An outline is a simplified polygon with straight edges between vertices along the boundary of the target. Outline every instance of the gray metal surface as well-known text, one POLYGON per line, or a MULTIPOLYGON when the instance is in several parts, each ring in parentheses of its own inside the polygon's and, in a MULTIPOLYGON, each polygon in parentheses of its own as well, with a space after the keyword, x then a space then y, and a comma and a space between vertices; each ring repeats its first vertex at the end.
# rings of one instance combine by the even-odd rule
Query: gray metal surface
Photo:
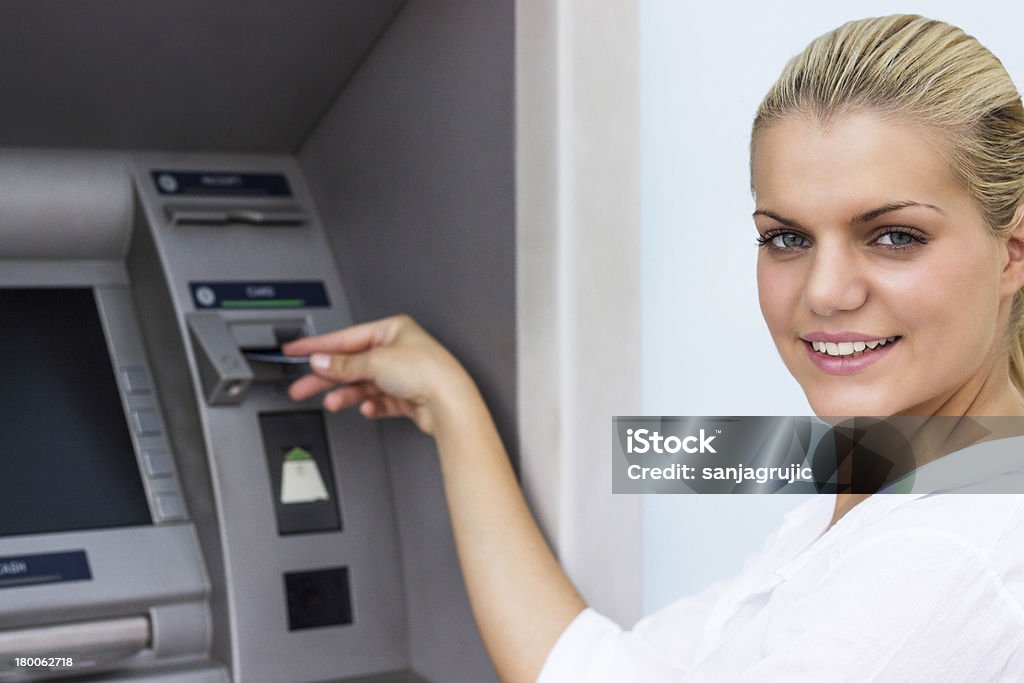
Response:
POLYGON ((148 619, 143 616, 21 629, 12 631, 0 631, 0 658, 35 656, 68 656, 74 653, 89 655, 108 652, 136 652, 147 647, 151 641, 151 627, 148 619))
POLYGON ((230 679, 226 671, 219 667, 184 667, 165 671, 136 673, 128 672, 109 673, 75 679, 81 683, 179 683, 229 683, 230 679))
MULTIPOLYGON (((132 202, 130 178, 123 155, 107 153, 2 149, 0 155, 0 259, 72 259, 117 260, 123 256, 132 222, 132 202)), ((6 98, 0 112, 6 108, 6 98)))
POLYGON ((224 318, 219 313, 199 312, 186 315, 193 350, 206 402, 212 405, 237 405, 244 401, 254 375, 243 357, 238 343, 231 334, 224 318))
POLYGON ((154 604, 202 600, 207 589, 200 571, 201 561, 194 533, 187 524, 148 527, 0 538, 0 556, 36 554, 82 548, 87 552, 94 579, 87 584, 70 582, 5 590, 3 597, 3 624, 5 628, 21 628, 33 625, 143 613, 154 604))
POLYGON ((85 2, 58 0, 2 0, 0 8, 0 88, 0 145, 273 152, 293 152, 329 105, 376 38, 402 4, 403 0, 216 0, 139 1, 135 0, 92 0, 85 2))
MULTIPOLYGON (((515 355, 514 2, 411 1, 406 5, 299 153, 358 321, 399 313, 410 313, 456 353, 476 379, 515 458, 515 355)), ((457 564, 433 443, 407 422, 390 421, 380 424, 395 489, 409 612, 409 624, 414 669, 437 681, 477 683, 496 679, 472 620, 457 564)))

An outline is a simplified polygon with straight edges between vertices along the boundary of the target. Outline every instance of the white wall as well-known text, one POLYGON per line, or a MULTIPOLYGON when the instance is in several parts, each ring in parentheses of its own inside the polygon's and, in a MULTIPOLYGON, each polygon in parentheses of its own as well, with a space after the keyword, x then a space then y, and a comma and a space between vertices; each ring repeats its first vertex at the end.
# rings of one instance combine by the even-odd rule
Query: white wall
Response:
POLYGON ((641 405, 640 330, 640 234, 638 46, 636 0, 594 3, 581 0, 518 0, 516 37, 517 193, 517 280, 518 394, 521 474, 528 498, 566 571, 591 606, 625 624, 641 615, 641 502, 638 497, 611 494, 611 416, 639 412, 641 405))
MULTIPOLYGON (((898 12, 919 13, 961 26, 999 56, 1020 87, 1024 82, 1024 49, 1020 19, 1024 18, 1019 2, 970 2, 938 0, 899 3, 871 0, 837 4, 801 0, 782 4, 747 1, 685 2, 678 0, 640 0, 640 20, 643 276, 643 413, 680 415, 811 414, 802 393, 777 357, 758 310, 754 272, 756 253, 747 163, 748 131, 758 103, 788 60, 815 37, 849 20, 898 12)), ((800 502, 797 496, 661 496, 648 496, 644 502, 644 604, 648 612, 738 570, 742 560, 778 524, 784 510, 800 502)))

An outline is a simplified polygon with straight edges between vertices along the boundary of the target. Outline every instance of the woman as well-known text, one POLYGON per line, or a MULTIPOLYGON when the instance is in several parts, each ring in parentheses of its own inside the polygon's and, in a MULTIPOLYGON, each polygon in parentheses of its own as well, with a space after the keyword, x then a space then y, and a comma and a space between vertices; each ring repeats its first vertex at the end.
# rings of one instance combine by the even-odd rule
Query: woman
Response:
MULTIPOLYGON (((552 556, 525 505, 490 417, 472 381, 456 360, 410 319, 395 317, 292 343, 286 352, 311 355, 312 373, 291 386, 295 400, 323 392, 328 411, 357 405, 365 417, 406 416, 437 441, 457 547, 478 627, 499 674, 507 681, 889 681, 1024 680, 1024 510, 1020 495, 821 495, 795 511, 739 576, 651 615, 627 633, 586 606, 552 556)), ((914 16, 896 16, 853 22, 819 38, 791 61, 758 110, 753 129, 751 163, 759 245, 758 282, 762 310, 777 348, 818 415, 1024 416, 1024 114, 1019 95, 998 60, 960 29, 914 16)))

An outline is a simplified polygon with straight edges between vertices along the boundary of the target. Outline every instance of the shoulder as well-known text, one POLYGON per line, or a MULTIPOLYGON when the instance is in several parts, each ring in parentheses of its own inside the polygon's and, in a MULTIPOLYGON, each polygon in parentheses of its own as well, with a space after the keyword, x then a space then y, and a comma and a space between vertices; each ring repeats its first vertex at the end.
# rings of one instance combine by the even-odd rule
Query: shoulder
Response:
POLYGON ((943 494, 939 493, 921 497, 901 507, 879 522, 872 531, 877 534, 891 534, 911 544, 925 538, 937 550, 959 558, 971 558, 973 567, 992 575, 1016 602, 1024 608, 1024 494, 943 494))
POLYGON ((1024 495, 998 494, 971 494, 937 493, 918 497, 904 504, 894 506, 891 512, 864 526, 864 531, 872 535, 888 534, 919 535, 946 539, 948 543, 969 549, 984 560, 994 560, 998 557, 1012 558, 1024 563, 1024 495))
POLYGON ((882 495, 859 504, 803 555, 779 569, 780 584, 771 597, 777 614, 788 610, 793 625, 827 617, 862 623, 875 634, 890 631, 889 625, 897 624, 902 629, 924 629, 937 638, 954 637, 959 630, 984 624, 995 633, 1016 640, 1024 630, 1024 541, 1023 498, 1019 496, 943 495, 904 500, 882 495))
POLYGON ((990 609, 1000 608, 1020 624, 1024 624, 1024 495, 970 494, 932 494, 903 500, 893 495, 877 495, 853 509, 835 528, 838 538, 824 545, 815 559, 802 568, 803 578, 819 585, 835 581, 855 582, 895 598, 941 596, 947 605, 963 600, 977 600, 982 592, 990 609))

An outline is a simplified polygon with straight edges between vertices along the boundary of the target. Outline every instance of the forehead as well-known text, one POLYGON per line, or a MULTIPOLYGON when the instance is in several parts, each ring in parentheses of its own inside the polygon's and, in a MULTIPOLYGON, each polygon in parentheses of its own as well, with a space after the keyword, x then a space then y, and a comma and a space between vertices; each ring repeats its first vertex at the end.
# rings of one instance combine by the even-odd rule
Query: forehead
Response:
POLYGON ((795 217, 811 213, 820 217, 824 213, 854 214, 896 200, 909 200, 954 209, 970 209, 970 199, 966 191, 952 174, 934 136, 921 127, 868 113, 852 113, 838 118, 823 126, 803 116, 792 115, 774 122, 760 131, 755 141, 752 163, 753 185, 758 208, 769 209, 795 217))

